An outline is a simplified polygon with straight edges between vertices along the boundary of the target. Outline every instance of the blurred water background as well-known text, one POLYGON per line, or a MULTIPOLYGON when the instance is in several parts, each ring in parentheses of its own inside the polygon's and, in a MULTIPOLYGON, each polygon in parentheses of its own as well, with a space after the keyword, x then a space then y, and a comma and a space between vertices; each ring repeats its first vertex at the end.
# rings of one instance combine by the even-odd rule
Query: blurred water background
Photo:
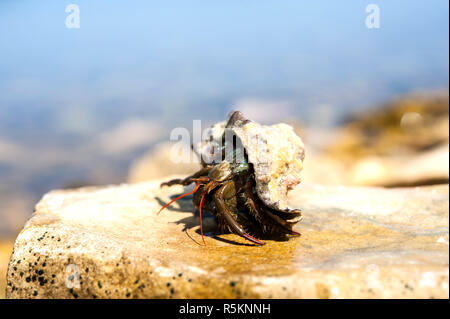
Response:
POLYGON ((273 122, 292 117, 311 127, 333 127, 354 111, 372 108, 399 95, 431 89, 449 89, 448 1, 372 1, 380 7, 380 29, 368 29, 365 24, 367 1, 322 1, 318 2, 282 1, 129 1, 85 0, 61 1, 1 0, 0 5, 0 236, 10 236, 18 231, 32 211, 34 203, 46 192, 55 188, 94 184, 117 183, 125 180, 131 162, 159 142, 168 140, 171 128, 182 126, 192 129, 192 119, 202 119, 204 127, 225 117, 231 109, 239 109, 258 122, 273 122), (80 29, 67 29, 65 8, 71 2, 80 7, 80 29))

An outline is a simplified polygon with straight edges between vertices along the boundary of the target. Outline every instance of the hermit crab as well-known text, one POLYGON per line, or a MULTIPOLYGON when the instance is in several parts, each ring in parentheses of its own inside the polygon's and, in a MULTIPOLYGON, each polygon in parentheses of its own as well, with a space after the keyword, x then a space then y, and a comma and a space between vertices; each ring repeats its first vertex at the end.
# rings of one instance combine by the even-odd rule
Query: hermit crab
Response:
POLYGON ((230 113, 226 121, 218 123, 209 128, 208 133, 209 138, 191 147, 200 158, 202 169, 183 179, 175 179, 161 184, 163 186, 182 185, 186 186, 195 183, 195 189, 176 198, 162 207, 158 213, 177 200, 192 193, 194 209, 198 208, 200 215, 200 227, 203 243, 206 244, 203 234, 201 213, 204 208, 216 217, 219 230, 223 233, 232 232, 258 245, 264 245, 262 237, 278 237, 299 236, 300 234, 292 229, 295 224, 301 220, 301 210, 287 207, 287 192, 301 182, 300 175, 305 154, 304 145, 291 126, 282 123, 270 126, 261 125, 245 118, 241 112, 235 111, 230 113))

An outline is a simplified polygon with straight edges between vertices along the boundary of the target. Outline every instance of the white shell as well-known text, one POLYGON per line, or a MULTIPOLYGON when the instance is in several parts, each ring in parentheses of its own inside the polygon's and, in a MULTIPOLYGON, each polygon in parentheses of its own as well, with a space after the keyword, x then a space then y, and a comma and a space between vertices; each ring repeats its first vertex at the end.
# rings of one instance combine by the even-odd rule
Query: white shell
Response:
POLYGON ((267 126, 245 119, 240 112, 231 112, 228 117, 227 121, 218 123, 209 128, 208 132, 211 139, 200 143, 194 146, 194 150, 204 158, 209 158, 212 149, 221 145, 222 138, 225 128, 230 129, 241 140, 246 152, 248 156, 248 161, 253 164, 255 172, 256 188, 257 193, 261 200, 267 205, 276 209, 283 210, 289 210, 287 206, 287 192, 301 182, 301 178, 300 174, 303 167, 303 162, 305 154, 305 147, 300 137, 298 137, 291 126, 283 123, 267 126), (230 123, 230 119, 237 116, 240 120, 230 123))

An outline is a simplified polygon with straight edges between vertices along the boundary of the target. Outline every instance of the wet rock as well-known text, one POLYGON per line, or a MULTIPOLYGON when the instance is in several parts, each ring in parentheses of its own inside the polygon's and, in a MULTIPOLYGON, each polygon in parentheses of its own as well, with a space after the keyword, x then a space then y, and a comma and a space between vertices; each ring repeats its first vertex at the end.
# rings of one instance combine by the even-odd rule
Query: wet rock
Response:
POLYGON ((358 158, 365 156, 380 156, 413 155, 433 148, 441 144, 448 144, 449 138, 449 98, 448 91, 444 92, 431 92, 409 95, 393 100, 386 104, 371 110, 361 111, 350 119, 339 131, 328 149, 331 154, 358 158))
POLYGON ((254 246, 234 234, 215 235, 215 224, 212 216, 204 219, 207 246, 202 246, 199 230, 199 218, 192 213, 192 200, 185 197, 156 217, 159 207, 184 190, 181 186, 159 189, 160 180, 143 183, 50 192, 38 203, 35 213, 18 236, 8 268, 7 298, 300 298, 449 298, 449 292, 449 192, 448 185, 406 189, 393 189, 325 186, 303 183, 289 193, 289 206, 302 208, 305 219, 294 227, 303 236, 285 241, 266 240, 266 246, 254 246))
POLYGON ((339 168, 340 176, 340 182, 347 185, 396 186, 412 186, 449 183, 449 97, 448 92, 432 92, 410 95, 394 100, 381 107, 371 110, 367 110, 355 116, 336 132, 330 144, 326 147, 327 151, 320 155, 334 161, 339 168))
POLYGON ((448 182, 449 174, 449 145, 446 144, 421 153, 413 156, 378 157, 370 156, 362 158, 355 162, 353 166, 347 169, 347 184, 354 185, 367 185, 386 186, 391 187, 425 185, 444 183, 448 182))

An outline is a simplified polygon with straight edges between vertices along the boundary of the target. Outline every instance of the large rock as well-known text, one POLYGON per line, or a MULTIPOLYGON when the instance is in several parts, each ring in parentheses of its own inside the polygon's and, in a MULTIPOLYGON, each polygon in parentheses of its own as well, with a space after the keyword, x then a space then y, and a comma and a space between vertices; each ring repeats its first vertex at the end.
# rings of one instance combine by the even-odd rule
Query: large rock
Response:
POLYGON ((397 189, 336 187, 302 184, 290 193, 290 205, 303 208, 304 220, 295 227, 303 236, 280 242, 268 240, 266 246, 254 246, 234 234, 213 236, 214 224, 212 217, 204 221, 207 246, 203 246, 199 232, 199 219, 192 214, 192 205, 190 199, 183 199, 156 217, 159 207, 175 195, 184 191, 181 186, 159 189, 160 180, 136 184, 50 192, 37 204, 35 213, 17 238, 8 268, 6 293, 8 298, 261 298, 449 298, 449 237, 448 232, 449 190, 448 185, 421 188, 397 189))
MULTIPOLYGON (((340 182, 347 185, 382 186, 394 187, 428 185, 449 182, 449 98, 448 91, 439 91, 410 95, 394 100, 383 106, 370 110, 364 110, 335 132, 322 157, 334 160, 339 169, 335 170, 334 165, 323 166, 330 171, 331 175, 337 175, 340 182)), ((319 183, 327 183, 328 179, 319 177, 319 183)), ((305 163, 305 173, 312 170, 307 168, 305 163)), ((330 174, 321 174, 326 177, 330 174)))

